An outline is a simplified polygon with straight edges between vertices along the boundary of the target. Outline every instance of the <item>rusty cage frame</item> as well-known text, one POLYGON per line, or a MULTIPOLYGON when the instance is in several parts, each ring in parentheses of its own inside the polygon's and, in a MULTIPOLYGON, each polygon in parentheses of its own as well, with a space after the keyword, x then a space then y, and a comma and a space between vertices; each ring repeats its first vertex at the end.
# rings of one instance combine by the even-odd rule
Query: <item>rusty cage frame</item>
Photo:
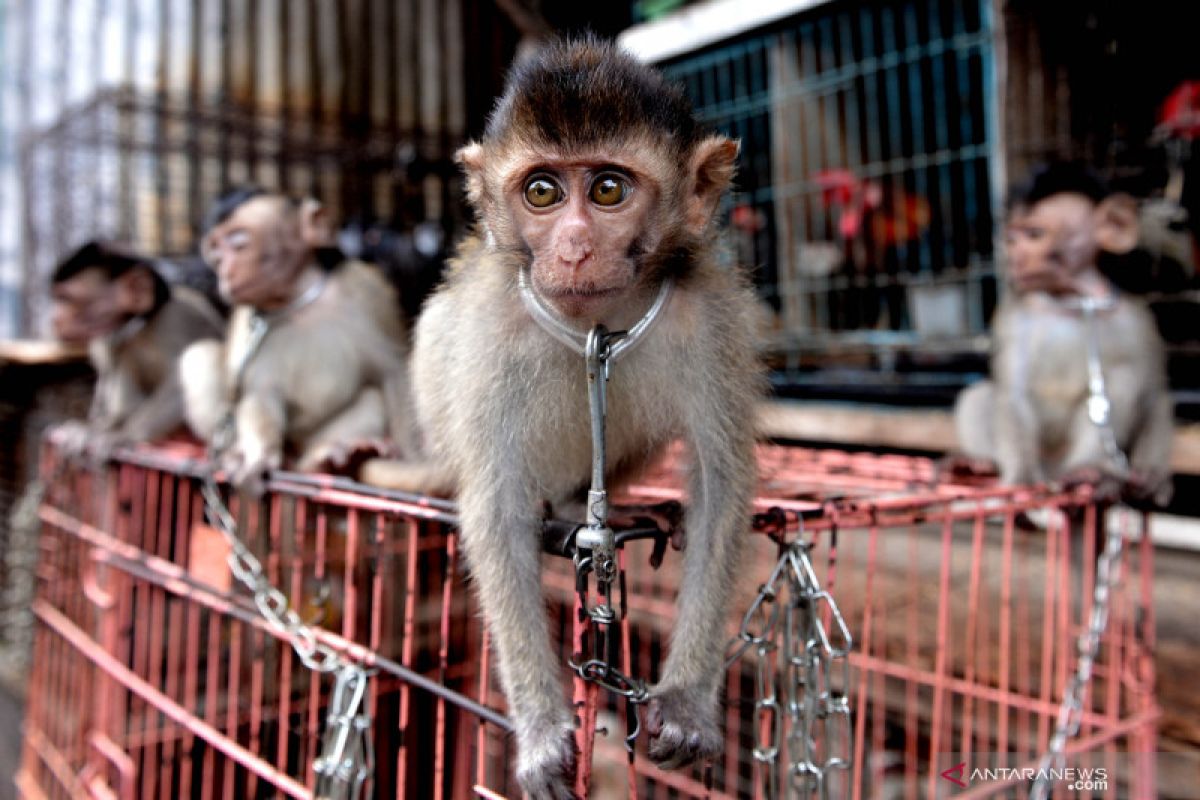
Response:
MULTIPOLYGON (((855 768, 838 791, 854 798, 944 796, 957 788, 940 776, 954 764, 1033 766, 1046 746, 1092 600, 1097 532, 1104 517, 1082 489, 1072 493, 946 480, 930 459, 762 445, 757 521, 775 534, 747 536, 746 576, 730 616, 731 633, 778 556, 777 541, 804 535, 822 584, 834 593, 855 638, 848 689, 854 720, 847 737, 855 768), (1034 511, 1044 517, 1044 530, 1027 530, 1020 522, 1034 511)), ((256 615, 252 601, 231 586, 219 541, 204 529, 197 483, 204 467, 195 448, 173 447, 127 451, 109 468, 94 470, 64 463, 48 445, 42 463, 49 491, 43 503, 34 649, 18 788, 27 797, 312 797, 312 766, 329 692, 295 660, 287 640, 256 615)), ((250 545, 306 618, 321 620, 323 640, 376 671, 367 697, 374 722, 377 796, 453 798, 515 794, 507 719, 457 547, 453 505, 379 490, 342 479, 277 472, 263 501, 234 504, 250 545)), ((1127 547, 1079 732, 1067 752, 1110 767, 1106 797, 1153 797, 1157 709, 1153 667, 1152 551, 1145 517, 1117 516, 1127 547)), ((581 757, 592 797, 763 797, 763 764, 753 756, 758 737, 752 652, 729 670, 725 688, 726 754, 708 765, 666 774, 621 747, 623 703, 595 693, 580 715, 607 729, 581 757)), ((633 673, 653 681, 669 635, 680 559, 671 554, 657 571, 635 545, 627 548, 622 636, 633 673)), ((546 556, 546 596, 563 640, 565 693, 575 611, 574 572, 566 559, 546 556)), ((628 490, 625 499, 643 502, 681 497, 678 452, 628 490)), ((961 797, 1010 796, 1015 786, 1000 781, 963 788, 961 797)))

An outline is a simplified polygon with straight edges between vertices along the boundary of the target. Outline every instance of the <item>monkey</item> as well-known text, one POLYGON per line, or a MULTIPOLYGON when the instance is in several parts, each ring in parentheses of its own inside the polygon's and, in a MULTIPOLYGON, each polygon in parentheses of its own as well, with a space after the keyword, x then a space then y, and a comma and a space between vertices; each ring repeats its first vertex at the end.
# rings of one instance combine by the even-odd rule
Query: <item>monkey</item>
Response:
POLYGON ((601 39, 557 40, 513 67, 481 137, 458 151, 477 228, 460 243, 443 282, 428 300, 415 327, 413 381, 417 417, 434 459, 455 475, 464 551, 497 653, 498 670, 516 728, 518 782, 531 797, 568 797, 574 768, 573 717, 564 700, 539 583, 540 533, 546 501, 557 511, 576 502, 590 475, 592 452, 582 337, 598 323, 616 332, 653 319, 653 326, 612 366, 608 386, 607 474, 618 486, 677 437, 686 441, 692 462, 679 619, 660 681, 652 688, 645 716, 652 760, 669 769, 723 752, 718 716, 724 622, 755 481, 753 408, 765 385, 755 349, 757 300, 743 271, 722 265, 716 248, 718 203, 733 178, 739 143, 701 128, 681 87, 601 39))
POLYGON ((352 469, 362 454, 409 451, 413 444, 407 370, 407 339, 394 290, 376 270, 362 262, 343 260, 330 247, 319 204, 303 203, 253 186, 230 191, 214 205, 202 244, 204 258, 216 270, 220 295, 233 306, 225 340, 197 343, 184 353, 181 364, 188 420, 197 435, 211 442, 226 434, 232 439, 219 455, 220 464, 235 485, 257 494, 266 471, 280 468, 288 456, 299 470, 352 469))
POLYGON ((1136 210, 1131 197, 1110 193, 1097 177, 1080 165, 1063 161, 1043 168, 1015 193, 1006 234, 1011 290, 1001 301, 992 323, 991 378, 967 387, 956 400, 955 421, 961 448, 968 457, 995 460, 1002 483, 1094 481, 1106 494, 1124 494, 1128 499, 1167 504, 1172 493, 1169 459, 1173 436, 1173 406, 1166 379, 1164 348, 1153 318, 1143 303, 1118 291, 1099 269, 1098 261, 1132 252, 1138 237, 1136 210), (1109 434, 1089 416, 1089 405, 1106 404, 1117 455, 1105 441, 1109 434), (1097 378, 1089 364, 1097 362, 1106 400, 1088 389, 1097 378), (1095 303, 1094 319, 1089 320, 1080 303, 1095 303))
POLYGON ((170 286, 150 260, 115 242, 91 241, 78 248, 57 266, 51 277, 52 326, 57 337, 67 343, 86 344, 97 379, 86 423, 67 424, 59 433, 64 448, 73 455, 86 451, 103 461, 119 446, 158 440, 184 427, 183 395, 178 374, 178 359, 189 344, 219 334, 224 320, 199 292, 180 286, 170 286))

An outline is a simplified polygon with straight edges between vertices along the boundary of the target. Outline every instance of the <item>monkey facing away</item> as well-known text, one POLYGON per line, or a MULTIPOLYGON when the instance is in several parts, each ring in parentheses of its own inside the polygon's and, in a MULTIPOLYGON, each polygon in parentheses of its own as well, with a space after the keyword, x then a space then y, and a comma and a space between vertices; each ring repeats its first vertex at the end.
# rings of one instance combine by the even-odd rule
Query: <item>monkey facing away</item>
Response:
POLYGON ((960 445, 968 456, 996 460, 1002 482, 1013 484, 1047 480, 1100 480, 1114 488, 1113 481, 1121 482, 1127 495, 1166 504, 1171 495, 1170 453, 1173 434, 1173 407, 1166 380, 1163 347, 1152 316, 1141 302, 1117 292, 1096 266, 1103 254, 1125 254, 1137 241, 1136 212, 1129 197, 1107 194, 1100 181, 1078 165, 1062 163, 1043 168, 1015 198, 1008 233, 1010 295, 1002 301, 993 321, 992 378, 965 389, 954 409, 960 445), (1109 425, 1096 425, 1094 418, 1107 410, 1109 425), (1087 302, 1095 309, 1089 317, 1082 305, 1087 302))
POLYGON ((224 320, 200 293, 181 286, 170 287, 148 260, 116 244, 105 242, 87 242, 58 266, 51 279, 54 331, 64 342, 86 344, 98 378, 87 423, 65 426, 63 446, 75 453, 86 449, 99 458, 106 458, 115 446, 157 440, 184 426, 184 402, 177 369, 180 354, 195 341, 218 335, 224 320))
POLYGON ((403 454, 411 445, 405 334, 394 292, 379 272, 360 262, 346 261, 331 267, 318 260, 330 251, 321 247, 320 226, 312 216, 320 208, 253 188, 229 192, 217 205, 203 244, 207 261, 216 269, 221 296, 234 305, 225 342, 206 341, 189 348, 181 362, 189 422, 198 435, 209 440, 232 417, 232 441, 221 455, 222 465, 235 484, 257 491, 264 472, 280 467, 289 455, 300 470, 344 467, 361 449, 378 450, 397 445, 403 454))
POLYGON ((574 768, 573 717, 561 690, 562 665, 553 653, 539 579, 540 533, 545 500, 563 507, 587 487, 592 457, 582 338, 595 324, 628 331, 665 295, 656 324, 613 365, 608 388, 608 473, 618 481, 678 436, 688 442, 692 459, 683 586, 669 656, 646 712, 652 760, 674 767, 723 752, 718 713, 725 614, 755 481, 752 410, 761 390, 754 338, 755 298, 742 274, 717 264, 712 218, 734 171, 738 143, 700 130, 682 90, 605 42, 558 43, 516 67, 481 139, 459 151, 480 231, 463 242, 442 287, 432 296, 417 324, 413 368, 417 414, 435 453, 457 477, 463 543, 493 641, 518 740, 517 779, 532 797, 567 797, 574 768))

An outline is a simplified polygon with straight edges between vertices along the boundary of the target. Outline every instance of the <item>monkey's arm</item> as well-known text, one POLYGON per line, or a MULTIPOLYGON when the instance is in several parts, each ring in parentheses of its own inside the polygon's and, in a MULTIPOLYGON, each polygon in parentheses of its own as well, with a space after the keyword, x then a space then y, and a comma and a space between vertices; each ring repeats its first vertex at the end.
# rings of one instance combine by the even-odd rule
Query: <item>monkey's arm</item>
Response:
POLYGON ((114 432, 122 441, 133 442, 145 442, 157 440, 171 433, 184 422, 184 406, 182 390, 176 370, 171 369, 157 387, 131 410, 114 432))
POLYGON ((569 796, 567 787, 574 753, 572 716, 566 703, 559 678, 563 666, 554 654, 540 580, 541 528, 539 504, 527 478, 529 468, 505 448, 508 419, 484 420, 483 415, 475 415, 479 423, 471 426, 478 435, 469 437, 470 466, 465 470, 459 496, 462 543, 497 656, 499 671, 516 727, 519 756, 515 774, 531 797, 556 798, 569 796))
POLYGON ((222 342, 210 339, 196 342, 186 348, 179 360, 177 367, 187 423, 195 435, 208 442, 228 412, 227 388, 223 362, 225 350, 222 342))
POLYGON ((685 422, 694 460, 689 487, 682 585, 677 603, 678 613, 662 678, 655 688, 648 718, 652 758, 670 768, 722 752, 723 745, 718 722, 718 702, 723 673, 724 626, 736 577, 756 479, 751 404, 756 376, 713 358, 702 359, 713 368, 697 380, 708 383, 708 391, 687 391, 685 422))
POLYGON ((1151 399, 1146 419, 1131 447, 1130 458, 1138 493, 1153 500, 1157 505, 1164 506, 1170 502, 1173 490, 1170 460, 1174 434, 1174 403, 1169 393, 1164 390, 1151 399))
POLYGON ((285 403, 283 393, 265 388, 260 388, 243 396, 235 407, 236 435, 235 442, 223 465, 235 484, 256 493, 261 489, 261 480, 268 470, 278 469, 282 464, 286 420, 285 403))
POLYGON ((383 395, 386 417, 386 427, 389 437, 399 448, 402 456, 407 459, 416 459, 420 452, 416 433, 415 414, 408 364, 403 361, 394 366, 386 375, 383 384, 383 395))

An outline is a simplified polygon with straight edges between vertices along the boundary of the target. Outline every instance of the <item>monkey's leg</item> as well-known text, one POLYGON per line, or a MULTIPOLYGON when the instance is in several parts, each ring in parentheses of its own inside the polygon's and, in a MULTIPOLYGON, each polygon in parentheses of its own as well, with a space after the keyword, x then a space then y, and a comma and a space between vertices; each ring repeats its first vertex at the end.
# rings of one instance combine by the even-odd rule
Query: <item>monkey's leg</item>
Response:
POLYGON ((966 388, 957 397, 954 410, 954 420, 959 447, 966 456, 979 459, 993 459, 996 454, 993 428, 995 413, 995 385, 990 381, 984 379, 966 388))
POLYGON ((355 466, 353 462, 377 455, 386 447, 384 440, 387 434, 386 417, 383 395, 378 388, 364 386, 351 404, 326 421, 306 438, 306 446, 297 461, 296 468, 301 471, 328 470, 340 471, 355 466))
POLYGON ((724 626, 750 508, 755 475, 753 444, 743 411, 732 409, 700 416, 691 427, 695 462, 693 468, 686 525, 688 540, 684 553, 683 573, 677 605, 677 618, 661 680, 653 690, 647 714, 651 758, 668 769, 720 754, 723 749, 718 710, 723 674, 724 626), (727 430, 720 430, 722 420, 726 421, 727 430))
POLYGON ((1040 458, 1038 422, 1034 408, 1028 398, 1014 391, 1012 387, 1000 387, 995 391, 993 399, 995 409, 993 434, 994 458, 999 465, 1001 482, 1010 485, 1025 484, 1045 480, 1045 467, 1040 458))
POLYGON ((563 695, 562 664, 553 651, 540 579, 541 517, 537 500, 523 479, 525 471, 512 463, 512 455, 495 454, 485 462, 502 468, 465 475, 459 498, 462 541, 481 606, 495 648, 501 681, 508 701, 518 744, 516 776, 525 792, 538 800, 573 797, 572 784, 574 769, 573 717, 563 695))
POLYGON ((1130 459, 1135 479, 1140 485, 1136 487, 1140 494, 1160 506, 1166 506, 1170 501, 1174 491, 1170 459, 1174 436, 1174 403, 1166 389, 1151 399, 1147 417, 1137 432, 1130 450, 1130 459))

